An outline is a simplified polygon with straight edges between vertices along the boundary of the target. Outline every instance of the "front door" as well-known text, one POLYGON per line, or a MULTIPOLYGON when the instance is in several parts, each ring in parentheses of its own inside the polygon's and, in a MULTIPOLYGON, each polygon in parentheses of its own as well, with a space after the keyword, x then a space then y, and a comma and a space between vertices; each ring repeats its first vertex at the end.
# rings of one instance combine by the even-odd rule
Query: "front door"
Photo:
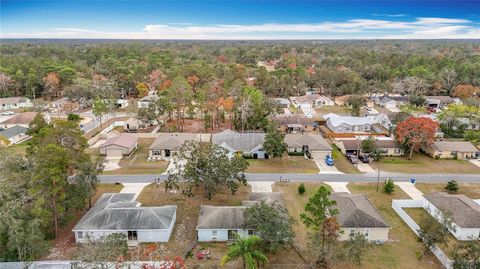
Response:
POLYGON ((166 149, 165 152, 165 157, 170 157, 171 153, 170 150, 166 149))
POLYGON ((229 242, 231 240, 236 240, 237 230, 228 230, 228 238, 229 242))

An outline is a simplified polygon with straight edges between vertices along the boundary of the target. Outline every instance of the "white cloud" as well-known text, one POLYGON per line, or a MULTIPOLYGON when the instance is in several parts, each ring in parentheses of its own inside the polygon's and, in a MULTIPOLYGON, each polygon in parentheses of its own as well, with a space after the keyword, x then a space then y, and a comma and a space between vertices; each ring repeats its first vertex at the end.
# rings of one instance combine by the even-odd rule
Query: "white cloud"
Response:
POLYGON ((63 27, 55 28, 51 32, 31 33, 1 33, 1 37, 6 38, 91 38, 114 39, 397 39, 413 38, 420 39, 467 38, 480 39, 480 27, 472 21, 463 19, 441 18, 418 18, 412 21, 401 21, 366 19, 356 19, 340 22, 298 23, 297 24, 271 23, 245 25, 233 24, 199 25, 188 23, 160 24, 152 24, 144 26, 141 30, 133 32, 109 32, 78 28, 63 27))
POLYGON ((377 16, 392 17, 403 17, 408 15, 406 14, 389 14, 379 13, 375 13, 377 14, 372 14, 370 15, 377 16))

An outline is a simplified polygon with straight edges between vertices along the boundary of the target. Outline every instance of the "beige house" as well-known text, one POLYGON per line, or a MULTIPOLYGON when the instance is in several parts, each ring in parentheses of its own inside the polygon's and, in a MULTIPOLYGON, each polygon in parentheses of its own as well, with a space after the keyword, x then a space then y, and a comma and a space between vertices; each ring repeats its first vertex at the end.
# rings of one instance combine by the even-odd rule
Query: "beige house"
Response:
POLYGON ((425 153, 433 158, 448 159, 450 158, 465 159, 473 158, 479 150, 470 142, 462 141, 437 141, 430 145, 425 148, 425 153))
POLYGON ((109 139, 103 144, 99 147, 100 155, 104 155, 111 158, 121 158, 125 155, 130 155, 138 146, 137 137, 131 135, 123 134, 109 139))
MULTIPOLYGON (((381 156, 404 156, 404 150, 392 139, 376 139, 375 144, 376 148, 379 149, 381 156)), ((354 138, 345 138, 343 139, 336 139, 334 143, 340 150, 344 154, 351 154, 356 155, 358 151, 362 152, 361 140, 354 138)))
POLYGON ((5 98, 0 98, 0 110, 6 110, 24 108, 32 107, 33 105, 29 99, 25 97, 7 97, 5 98))
POLYGON ((136 132, 139 128, 140 127, 139 120, 135 118, 130 118, 124 122, 124 130, 128 132, 136 132))
POLYGON ((152 144, 149 148, 149 154, 148 159, 155 160, 170 159, 175 152, 187 141, 200 141, 201 137, 198 133, 160 133, 159 136, 152 144))
POLYGON ((331 199, 336 202, 335 208, 338 210, 337 220, 343 233, 340 234, 340 240, 346 240, 358 233, 362 233, 369 242, 383 242, 387 241, 390 227, 371 202, 370 202, 365 194, 351 194, 344 192, 335 192, 331 194, 331 199))
POLYGON ((11 118, 8 119, 0 123, 0 127, 3 128, 7 129, 16 126, 21 126, 27 128, 29 127, 30 122, 32 122, 37 113, 38 112, 26 112, 18 114, 17 114, 11 118))
POLYGON ((309 118, 302 114, 294 114, 292 115, 281 115, 277 116, 272 119, 276 124, 278 126, 278 130, 284 132, 289 133, 293 133, 312 132, 316 130, 317 122, 324 120, 320 117, 315 117, 309 118))
POLYGON ((324 158, 332 153, 332 149, 328 142, 319 134, 286 134, 284 141, 287 145, 287 151, 290 153, 298 152, 302 152, 307 153, 318 158, 324 158))

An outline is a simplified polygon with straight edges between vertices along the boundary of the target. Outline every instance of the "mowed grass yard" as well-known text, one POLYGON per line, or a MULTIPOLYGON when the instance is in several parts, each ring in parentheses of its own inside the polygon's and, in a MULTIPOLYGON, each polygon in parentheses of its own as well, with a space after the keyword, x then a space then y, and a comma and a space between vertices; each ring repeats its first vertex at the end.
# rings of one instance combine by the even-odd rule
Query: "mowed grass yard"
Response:
POLYGON ((315 174, 319 172, 319 170, 317 166, 313 160, 307 160, 302 156, 290 156, 286 155, 280 159, 246 159, 249 165, 246 171, 248 173, 288 173, 315 174))
POLYGON ((29 145, 29 140, 28 140, 19 144, 15 144, 11 145, 10 146, 6 148, 6 150, 11 152, 15 154, 26 155, 26 150, 29 145))
MULTIPOLYGON (((459 189, 457 193, 458 194, 463 194, 473 199, 480 199, 480 183, 458 183, 459 189)), ((415 185, 419 190, 425 194, 434 193, 432 192, 446 191, 445 189, 446 183, 416 183, 415 185)))
POLYGON ((443 173, 452 174, 456 173, 461 174, 480 174, 480 168, 465 160, 437 160, 420 153, 421 154, 414 154, 411 161, 404 157, 385 157, 380 160, 371 163, 372 166, 383 171, 406 173, 443 173))
MULTIPOLYGON (((127 157, 122 158, 119 162, 120 169, 109 171, 104 171, 103 174, 159 174, 165 172, 169 162, 163 161, 151 161, 147 160, 148 156, 148 149, 155 139, 140 138, 138 141, 138 146, 137 150, 133 152, 133 154, 127 157)), ((99 149, 96 149, 97 154, 99 149)))
MULTIPOLYGON (((380 245, 373 245, 364 256, 364 260, 360 266, 349 264, 341 264, 334 268, 358 269, 361 268, 372 269, 395 268, 419 268, 423 269, 438 268, 443 268, 436 259, 431 255, 424 257, 419 261, 416 257, 416 252, 421 253, 424 248, 422 244, 418 242, 416 236, 394 211, 391 207, 391 199, 397 199, 408 198, 408 196, 397 187, 393 195, 388 195, 381 192, 377 193, 375 184, 363 183, 350 183, 348 186, 352 193, 362 193, 367 194, 370 200, 375 206, 390 225, 390 242, 380 245)), ((273 190, 282 192, 289 213, 297 222, 295 225, 296 238, 295 242, 302 251, 308 250, 308 230, 300 220, 299 216, 304 210, 305 204, 308 200, 323 183, 311 183, 305 184, 307 190, 305 194, 299 195, 297 191, 298 183, 274 183, 273 190)))
POLYGON ((332 145, 332 156, 334 160, 335 164, 335 167, 340 171, 347 174, 356 174, 363 173, 357 169, 343 154, 335 145, 332 145))

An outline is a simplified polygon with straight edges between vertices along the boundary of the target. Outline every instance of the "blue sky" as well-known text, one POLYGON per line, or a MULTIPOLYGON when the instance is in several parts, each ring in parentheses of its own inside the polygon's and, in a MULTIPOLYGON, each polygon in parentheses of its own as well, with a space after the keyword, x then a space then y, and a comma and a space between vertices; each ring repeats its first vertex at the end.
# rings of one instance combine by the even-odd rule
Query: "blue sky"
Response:
POLYGON ((362 1, 358 0, 342 1, 171 1, 142 1, 120 0, 97 1, 89 0, 78 1, 74 0, 56 1, 29 0, 25 1, 13 0, 0 0, 0 36, 4 38, 111 38, 144 39, 335 39, 410 38, 480 38, 480 1, 423 1, 419 0, 399 1, 362 1))

